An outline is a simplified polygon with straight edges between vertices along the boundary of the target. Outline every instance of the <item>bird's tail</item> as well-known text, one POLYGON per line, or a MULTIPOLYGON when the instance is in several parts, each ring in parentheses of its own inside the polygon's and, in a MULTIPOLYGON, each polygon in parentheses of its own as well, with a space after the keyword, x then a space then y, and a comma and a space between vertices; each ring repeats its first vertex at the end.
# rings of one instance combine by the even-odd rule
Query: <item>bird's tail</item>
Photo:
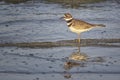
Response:
POLYGON ((102 24, 94 24, 95 27, 106 27, 106 25, 102 24))

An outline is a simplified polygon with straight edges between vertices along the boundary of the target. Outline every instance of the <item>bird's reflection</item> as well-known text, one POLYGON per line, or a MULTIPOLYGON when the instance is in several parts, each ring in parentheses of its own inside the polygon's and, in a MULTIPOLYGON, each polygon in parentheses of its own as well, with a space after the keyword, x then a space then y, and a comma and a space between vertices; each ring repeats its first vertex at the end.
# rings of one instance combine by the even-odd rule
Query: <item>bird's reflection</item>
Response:
POLYGON ((81 63, 69 61, 64 63, 64 68, 65 70, 69 70, 73 68, 74 67, 85 67, 85 64, 83 63, 81 63))
POLYGON ((83 62, 87 61, 88 57, 85 53, 81 53, 80 50, 80 46, 78 46, 78 51, 77 52, 73 52, 68 58, 68 62, 67 60, 64 64, 64 68, 67 72, 64 74, 64 78, 69 79, 71 78, 71 73, 70 75, 69 70, 73 68, 74 67, 85 67, 85 63, 83 62))
POLYGON ((102 57, 88 57, 88 55, 82 52, 80 52, 80 46, 79 49, 77 52, 73 52, 68 58, 68 59, 64 64, 64 68, 66 72, 65 71, 64 78, 69 79, 73 78, 72 77, 71 73, 69 71, 73 68, 78 67, 82 67, 80 68, 84 67, 87 67, 87 64, 92 64, 96 63, 96 65, 98 61, 98 63, 101 62, 105 62, 104 58, 102 57))
POLYGON ((69 57, 69 60, 80 61, 86 61, 88 58, 88 56, 84 53, 77 52, 73 52, 69 57))
POLYGON ((64 75, 64 78, 68 79, 72 78, 72 76, 70 72, 69 74, 69 70, 73 68, 74 67, 85 67, 85 63, 80 63, 69 61, 64 63, 64 68, 66 71, 64 75))

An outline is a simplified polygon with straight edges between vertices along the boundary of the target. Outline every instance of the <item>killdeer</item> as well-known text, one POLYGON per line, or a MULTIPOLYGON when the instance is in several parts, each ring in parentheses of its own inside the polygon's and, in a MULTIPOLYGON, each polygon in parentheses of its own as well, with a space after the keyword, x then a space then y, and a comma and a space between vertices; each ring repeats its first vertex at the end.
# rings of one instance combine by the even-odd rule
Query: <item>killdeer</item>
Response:
POLYGON ((69 13, 65 13, 63 17, 64 19, 67 23, 68 28, 73 32, 78 34, 78 40, 80 45, 80 33, 91 30, 92 28, 101 27, 105 27, 105 25, 101 24, 92 24, 78 19, 73 18, 71 14, 69 13))

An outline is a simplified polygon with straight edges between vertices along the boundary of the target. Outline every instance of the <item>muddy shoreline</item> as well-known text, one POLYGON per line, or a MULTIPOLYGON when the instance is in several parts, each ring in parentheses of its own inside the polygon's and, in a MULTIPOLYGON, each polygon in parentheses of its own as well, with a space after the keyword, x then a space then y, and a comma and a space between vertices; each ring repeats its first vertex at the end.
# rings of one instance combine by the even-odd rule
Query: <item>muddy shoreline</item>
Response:
MULTIPOLYGON (((58 47, 73 46, 78 46, 76 38, 75 40, 64 40, 53 42, 29 42, 15 43, 3 43, 5 44, 1 43, 0 42, 0 47, 9 47, 13 46, 18 47, 23 47, 34 48, 38 48, 36 47, 41 48, 45 48, 58 47)), ((112 47, 120 47, 120 46, 119 42, 120 44, 120 39, 81 39, 81 45, 79 45, 83 47, 88 46, 97 46, 112 47)))

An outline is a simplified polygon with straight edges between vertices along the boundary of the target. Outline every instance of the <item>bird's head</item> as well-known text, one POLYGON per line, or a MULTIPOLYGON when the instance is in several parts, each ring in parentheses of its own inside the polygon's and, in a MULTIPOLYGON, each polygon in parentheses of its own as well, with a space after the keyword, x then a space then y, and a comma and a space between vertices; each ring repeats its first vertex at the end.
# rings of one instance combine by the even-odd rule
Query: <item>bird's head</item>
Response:
POLYGON ((64 19, 64 20, 68 21, 72 19, 72 15, 69 13, 65 13, 63 17, 64 19))

